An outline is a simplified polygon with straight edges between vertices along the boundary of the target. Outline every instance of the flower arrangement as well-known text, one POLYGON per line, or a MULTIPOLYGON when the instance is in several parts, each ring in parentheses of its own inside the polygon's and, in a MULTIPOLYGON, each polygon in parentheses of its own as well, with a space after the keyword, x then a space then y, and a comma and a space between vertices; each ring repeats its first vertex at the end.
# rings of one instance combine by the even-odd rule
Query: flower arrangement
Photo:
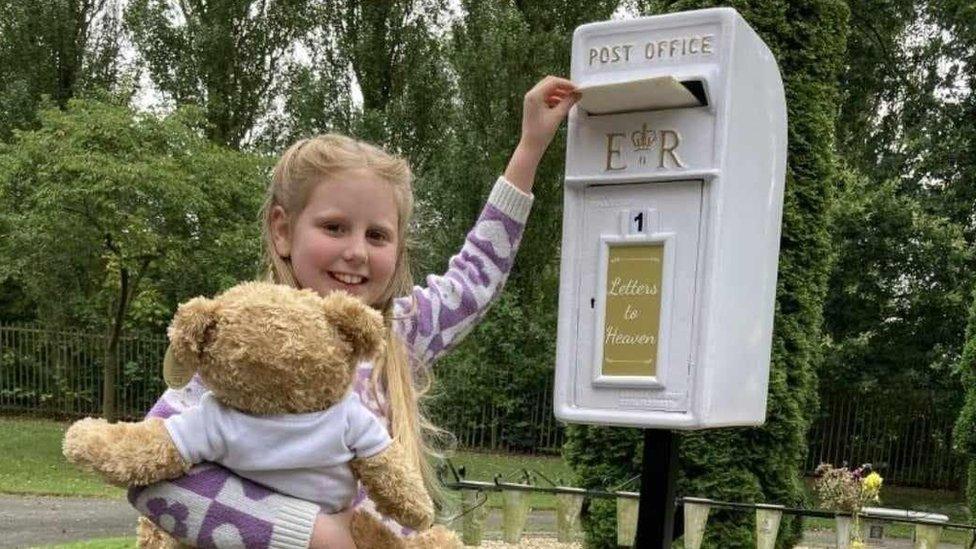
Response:
POLYGON ((862 549, 864 546, 860 530, 860 512, 866 504, 879 502, 883 478, 876 472, 872 471, 869 463, 851 470, 847 467, 835 467, 829 464, 823 463, 815 471, 817 478, 814 487, 822 508, 852 515, 854 540, 850 544, 851 549, 862 549))

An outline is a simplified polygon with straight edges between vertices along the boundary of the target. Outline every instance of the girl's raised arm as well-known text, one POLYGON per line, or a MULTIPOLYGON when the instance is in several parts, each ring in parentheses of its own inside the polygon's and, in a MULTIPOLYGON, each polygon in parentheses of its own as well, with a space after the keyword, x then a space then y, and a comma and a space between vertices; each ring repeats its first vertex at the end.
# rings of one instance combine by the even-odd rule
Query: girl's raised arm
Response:
POLYGON ((481 214, 466 239, 461 251, 450 259, 448 272, 441 276, 430 275, 426 279, 426 287, 417 286, 410 295, 397 301, 394 312, 399 324, 395 325, 410 350, 415 364, 429 364, 455 345, 477 322, 500 292, 510 272, 532 202, 531 192, 538 164, 560 124, 577 99, 575 87, 569 80, 550 76, 542 80, 524 96, 521 139, 510 160, 504 176, 497 181, 481 214))
POLYGON ((559 77, 547 76, 526 93, 523 103, 522 128, 520 141, 512 155, 505 172, 505 177, 525 193, 530 193, 534 182, 536 168, 552 140, 556 130, 578 98, 575 85, 570 81, 559 77))
POLYGON ((498 295, 508 277, 533 198, 519 190, 501 176, 492 191, 488 201, 474 227, 468 234, 461 251, 450 259, 447 274, 426 276, 426 286, 415 286, 410 295, 397 300, 394 305, 395 330, 400 334, 410 353, 415 365, 430 364, 460 341, 477 322, 498 295))

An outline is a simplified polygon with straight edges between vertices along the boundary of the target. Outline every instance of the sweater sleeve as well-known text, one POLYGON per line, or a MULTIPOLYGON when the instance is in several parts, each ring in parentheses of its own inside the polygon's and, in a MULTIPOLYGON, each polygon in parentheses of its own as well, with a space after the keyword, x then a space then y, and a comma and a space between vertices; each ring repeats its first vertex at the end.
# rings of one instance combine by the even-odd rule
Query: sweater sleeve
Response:
POLYGON ((431 363, 458 343, 482 317, 500 292, 509 275, 531 206, 533 197, 524 193, 502 177, 499 177, 484 208, 474 226, 469 232, 459 253, 450 258, 447 272, 442 276, 428 275, 424 286, 415 286, 410 295, 398 299, 394 306, 395 328, 405 343, 415 364, 422 365, 431 363))
MULTIPOLYGON (((306 548, 309 543, 315 518, 321 509, 317 504, 279 494, 263 486, 238 476, 229 470, 212 463, 205 462, 194 466, 185 477, 146 486, 129 488, 128 500, 136 509, 163 530, 182 542, 198 547, 306 548)), ((150 411, 148 417, 171 418, 199 404, 205 388, 195 377, 187 387, 179 391, 167 390, 150 411)))
POLYGON ((391 445, 392 440, 388 432, 377 417, 361 403, 358 396, 354 392, 345 402, 347 413, 347 427, 344 438, 345 444, 357 458, 369 458, 381 452, 391 445))
POLYGON ((205 394, 198 405, 188 408, 181 413, 173 415, 164 420, 164 424, 173 442, 184 460, 194 464, 206 461, 219 461, 226 452, 226 447, 222 431, 221 408, 211 394, 205 394))

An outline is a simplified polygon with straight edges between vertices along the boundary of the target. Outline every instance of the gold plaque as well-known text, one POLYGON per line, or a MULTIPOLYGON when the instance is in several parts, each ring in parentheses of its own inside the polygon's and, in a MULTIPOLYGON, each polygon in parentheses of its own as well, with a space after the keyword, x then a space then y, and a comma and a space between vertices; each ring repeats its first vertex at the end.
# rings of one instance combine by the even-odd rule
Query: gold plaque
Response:
POLYGON ((606 285, 606 295, 603 337, 603 353, 602 374, 606 376, 655 376, 659 333, 663 271, 664 242, 633 245, 609 245, 606 285))

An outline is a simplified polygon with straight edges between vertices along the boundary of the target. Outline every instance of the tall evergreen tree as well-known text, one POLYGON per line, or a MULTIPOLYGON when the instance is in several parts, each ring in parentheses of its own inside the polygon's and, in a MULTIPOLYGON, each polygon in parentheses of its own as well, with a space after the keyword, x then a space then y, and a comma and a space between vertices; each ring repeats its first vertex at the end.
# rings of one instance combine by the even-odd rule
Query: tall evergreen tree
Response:
POLYGON ((37 105, 42 96, 46 96, 58 106, 64 108, 69 100, 83 90, 109 89, 116 84, 121 72, 117 9, 117 3, 111 0, 41 0, 34 2, 2 0, 0 4, 0 140, 8 140, 14 129, 31 127, 36 124, 37 105))
POLYGON ((961 360, 962 379, 966 388, 965 401, 955 426, 954 438, 957 449, 961 451, 967 460, 968 483, 966 489, 967 502, 970 512, 976 516, 976 482, 972 479, 976 478, 976 292, 974 292, 968 322, 966 337, 961 360))
MULTIPOLYGON (((789 126, 789 149, 773 345, 766 424, 756 429, 718 429, 681 436, 679 490, 684 494, 747 502, 768 502, 796 506, 803 503, 802 470, 806 454, 806 435, 816 404, 816 369, 820 359, 822 314, 831 254, 828 223, 839 180, 833 134, 839 99, 838 80, 842 68, 848 28, 848 6, 840 0, 819 0, 800 4, 786 1, 734 2, 734 6, 767 43, 777 58, 786 90, 789 126)), ((639 435, 581 427, 572 429, 567 446, 567 456, 586 486, 612 485, 610 478, 600 478, 588 469, 594 461, 621 464, 616 471, 596 470, 600 474, 621 474, 617 482, 639 472, 638 464, 620 456, 639 456, 639 435), (612 456, 600 457, 603 440, 612 440, 612 456)), ((706 543, 711 547, 746 547, 753 543, 753 520, 740 514, 718 512, 710 522, 706 543)), ((718 2, 650 0, 638 3, 638 12, 646 14, 714 7, 718 2)), ((802 533, 799 521, 784 517, 778 547, 791 546, 802 533)), ((610 547, 614 542, 604 525, 591 523, 587 530, 590 546, 610 547)), ((596 507, 595 520, 612 521, 612 516, 596 507)))
POLYGON ((249 139, 256 140, 255 125, 268 113, 275 98, 279 96, 283 82, 279 75, 287 70, 296 46, 318 23, 310 15, 313 9, 310 0, 134 0, 126 8, 124 18, 126 26, 157 88, 178 105, 195 104, 204 108, 208 122, 207 136, 217 142, 239 149, 249 139))

